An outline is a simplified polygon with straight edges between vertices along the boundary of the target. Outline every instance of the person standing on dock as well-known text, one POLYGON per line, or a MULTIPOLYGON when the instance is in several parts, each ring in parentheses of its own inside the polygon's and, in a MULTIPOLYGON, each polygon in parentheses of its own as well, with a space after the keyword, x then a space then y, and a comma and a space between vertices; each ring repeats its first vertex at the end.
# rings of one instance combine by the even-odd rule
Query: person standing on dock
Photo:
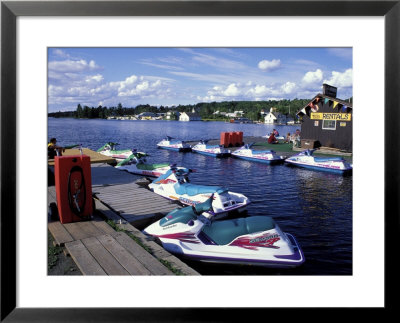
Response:
POLYGON ((66 149, 56 144, 57 142, 56 138, 51 138, 48 144, 48 158, 51 159, 55 159, 53 158, 57 155, 61 156, 62 154, 65 150, 66 149))

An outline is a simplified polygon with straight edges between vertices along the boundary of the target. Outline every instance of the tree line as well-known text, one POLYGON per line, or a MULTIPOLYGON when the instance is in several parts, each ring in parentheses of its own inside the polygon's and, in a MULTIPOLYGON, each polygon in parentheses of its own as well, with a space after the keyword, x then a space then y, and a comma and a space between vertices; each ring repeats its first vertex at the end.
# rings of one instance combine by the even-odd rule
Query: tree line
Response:
POLYGON ((276 108, 276 111, 295 118, 296 113, 308 103, 311 99, 294 99, 292 100, 253 101, 234 101, 212 102, 173 106, 172 107, 164 106, 159 107, 146 104, 139 105, 135 107, 125 107, 120 103, 115 107, 104 107, 102 106, 94 107, 78 104, 75 111, 57 112, 48 113, 48 117, 54 117, 58 118, 62 117, 81 118, 93 119, 97 118, 104 119, 111 117, 134 116, 143 112, 164 113, 169 111, 190 112, 194 109, 203 119, 220 119, 224 117, 220 114, 214 114, 218 112, 232 113, 236 111, 243 111, 243 117, 256 121, 261 119, 261 111, 268 113, 271 108, 276 108))

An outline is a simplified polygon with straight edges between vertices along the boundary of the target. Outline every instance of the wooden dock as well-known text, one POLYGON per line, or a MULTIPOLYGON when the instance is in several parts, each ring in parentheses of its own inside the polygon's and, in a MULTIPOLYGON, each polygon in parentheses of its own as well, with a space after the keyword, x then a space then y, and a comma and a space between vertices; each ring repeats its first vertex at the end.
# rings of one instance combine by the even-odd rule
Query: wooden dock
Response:
MULTIPOLYGON (((91 164, 98 163, 110 163, 108 164, 116 163, 116 160, 107 156, 103 155, 92 150, 87 148, 82 148, 83 155, 84 154, 90 156, 91 164)), ((80 155, 81 153, 79 149, 67 149, 63 152, 63 156, 65 156, 80 155)), ((48 161, 48 165, 50 166, 54 166, 54 159, 49 159, 48 161)))
MULTIPOLYGON (((142 227, 159 219, 179 205, 166 200, 145 188, 134 182, 142 177, 118 170, 107 164, 92 164, 92 189, 95 197, 96 215, 89 221, 61 224, 59 220, 53 221, 49 219, 48 228, 53 237, 56 244, 65 248, 66 253, 70 255, 84 275, 174 275, 178 274, 189 275, 200 275, 177 258, 166 251, 159 245, 143 234, 136 226, 138 223, 142 227), (117 231, 104 220, 112 220, 117 231)), ((55 186, 48 186, 48 204, 56 201, 55 186)))
POLYGON ((119 170, 104 164, 92 165, 92 190, 97 199, 116 213, 123 219, 131 224, 135 227, 142 229, 148 225, 160 219, 172 210, 181 206, 175 202, 170 201, 152 192, 144 186, 137 183, 140 182, 143 177, 119 170))

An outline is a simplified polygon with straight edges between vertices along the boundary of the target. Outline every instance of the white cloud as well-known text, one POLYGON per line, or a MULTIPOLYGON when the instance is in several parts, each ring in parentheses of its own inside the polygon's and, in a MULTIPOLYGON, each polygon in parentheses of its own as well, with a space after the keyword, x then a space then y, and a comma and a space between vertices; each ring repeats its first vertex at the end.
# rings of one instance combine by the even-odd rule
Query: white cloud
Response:
POLYGON ((270 61, 267 60, 263 60, 258 63, 258 67, 262 70, 265 71, 269 71, 274 70, 280 67, 281 65, 281 61, 278 59, 274 59, 270 61))
POLYGON ((92 60, 89 62, 85 61, 87 60, 80 59, 82 60, 73 60, 55 61, 51 61, 48 65, 49 71, 58 72, 69 72, 69 73, 73 72, 77 73, 78 72, 83 72, 97 69, 101 68, 92 60))
POLYGON ((240 92, 237 86, 235 85, 237 84, 230 84, 223 93, 224 93, 225 96, 237 96, 240 92))
POLYGON ((245 84, 239 83, 232 83, 225 87, 221 86, 215 86, 208 90, 206 96, 198 96, 197 99, 204 101, 215 101, 232 100, 232 98, 239 100, 256 100, 254 101, 266 100, 272 97, 290 98, 290 94, 292 94, 297 87, 294 82, 290 82, 271 84, 255 84, 252 82, 246 82, 245 84))
POLYGON ((288 82, 284 83, 281 87, 282 91, 286 94, 288 94, 292 93, 296 86, 296 84, 292 82, 288 82))
POLYGON ((320 84, 323 78, 323 72, 319 69, 317 69, 317 70, 313 72, 311 71, 307 72, 302 79, 304 83, 310 84, 311 83, 316 83, 319 82, 320 84))
POLYGON ((340 88, 347 87, 351 87, 353 83, 353 72, 351 68, 344 71, 346 72, 341 73, 336 71, 332 71, 330 79, 326 80, 324 80, 324 83, 340 88))
POLYGON ((96 83, 100 82, 104 79, 102 75, 101 74, 97 74, 97 75, 88 76, 86 77, 86 81, 87 83, 91 83, 95 82, 96 83))

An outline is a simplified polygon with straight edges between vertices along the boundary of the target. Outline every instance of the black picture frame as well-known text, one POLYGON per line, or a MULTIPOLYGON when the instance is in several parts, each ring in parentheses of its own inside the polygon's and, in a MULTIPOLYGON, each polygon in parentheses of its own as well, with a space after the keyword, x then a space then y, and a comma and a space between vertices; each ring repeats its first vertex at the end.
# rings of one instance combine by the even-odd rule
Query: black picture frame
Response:
MULTIPOLYGON (((273 1, 263 0, 261 1, 64 1, 2 1, 1 6, 1 242, 1 321, 10 322, 84 322, 88 321, 105 322, 124 322, 129 321, 140 322, 183 321, 237 321, 243 314, 255 318, 267 314, 270 319, 278 309, 220 308, 206 309, 194 308, 129 308, 17 308, 16 245, 16 194, 17 190, 16 175, 16 139, 17 133, 16 112, 16 19, 20 16, 316 16, 384 16, 385 20, 385 132, 384 136, 385 152, 384 160, 385 216, 385 309, 375 309, 378 315, 396 310, 397 290, 399 286, 399 276, 395 271, 395 258, 398 254, 397 239, 399 231, 399 146, 400 76, 400 1, 367 1, 273 1)), ((334 309, 328 309, 330 319, 338 315, 334 309)), ((382 164, 382 160, 376 160, 379 168, 382 164)), ((381 109, 382 103, 374 103, 381 109)))

